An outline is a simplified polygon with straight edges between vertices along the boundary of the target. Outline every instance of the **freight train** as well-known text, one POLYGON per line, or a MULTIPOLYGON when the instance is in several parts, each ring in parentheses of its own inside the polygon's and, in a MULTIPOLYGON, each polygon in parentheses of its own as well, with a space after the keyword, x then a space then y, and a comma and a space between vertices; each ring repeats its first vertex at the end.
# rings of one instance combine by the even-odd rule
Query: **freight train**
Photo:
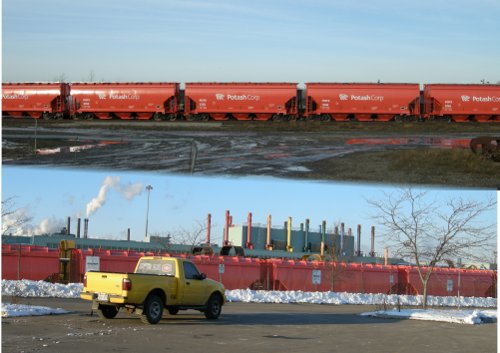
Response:
POLYGON ((205 121, 212 120, 222 121, 229 120, 312 120, 335 121, 380 121, 440 119, 459 122, 475 121, 480 122, 500 122, 500 84, 425 84, 421 90, 420 84, 402 83, 306 83, 300 86, 296 83, 186 83, 181 90, 181 83, 153 83, 4 83, 2 87, 2 113, 4 117, 25 117, 49 119, 61 118, 74 119, 171 120, 205 121))

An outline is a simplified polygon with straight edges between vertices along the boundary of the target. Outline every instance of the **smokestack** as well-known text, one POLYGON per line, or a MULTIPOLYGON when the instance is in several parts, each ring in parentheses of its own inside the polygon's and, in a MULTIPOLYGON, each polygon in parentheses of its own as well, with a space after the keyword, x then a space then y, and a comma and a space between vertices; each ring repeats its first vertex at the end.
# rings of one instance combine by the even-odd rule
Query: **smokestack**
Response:
POLYGON ((208 213, 207 218, 207 229, 206 240, 206 244, 209 245, 211 241, 211 215, 212 214, 208 213))
POLYGON ((266 242, 266 249, 268 250, 272 250, 271 239, 271 217, 270 213, 267 218, 267 225, 266 242))
POLYGON ((375 257, 375 253, 374 249, 375 245, 375 228, 373 225, 371 228, 371 248, 370 255, 371 257, 375 257))
POLYGON ((304 247, 304 251, 305 251, 309 250, 308 237, 309 233, 310 221, 309 219, 306 219, 305 224, 305 232, 304 247))
POLYGON ((77 221, 77 236, 78 240, 80 238, 81 224, 81 218, 78 218, 77 221))
POLYGON ((339 235, 338 226, 335 226, 334 231, 334 233, 337 237, 339 235))
POLYGON ((228 235, 229 231, 230 221, 230 214, 229 210, 226 210, 225 222, 224 235, 223 245, 225 246, 229 245, 228 235))
POLYGON ((70 235, 71 233, 71 229, 70 231, 71 225, 71 219, 69 216, 67 219, 67 235, 70 235))
POLYGON ((251 237, 252 219, 252 213, 250 212, 248 213, 247 222, 247 235, 246 248, 253 249, 253 246, 251 242, 251 237))
POLYGON ((345 227, 343 221, 341 224, 340 247, 340 254, 343 255, 344 249, 344 245, 345 227))
POLYGON ((293 247, 291 242, 292 222, 292 217, 288 217, 287 228, 287 244, 286 248, 288 252, 293 252, 293 247))
MULTIPOLYGON (((285 243, 287 242, 287 234, 288 222, 286 221, 284 221, 284 239, 285 243)), ((285 244, 285 249, 286 249, 287 244, 285 244)))
POLYGON ((130 233, 130 228, 128 228, 127 231, 127 241, 130 241, 130 237, 131 231, 130 233))
POLYGON ((89 220, 90 219, 86 218, 84 220, 84 239, 87 239, 88 237, 88 226, 89 220))
POLYGON ((362 225, 358 224, 357 229, 357 247, 356 256, 361 256, 360 244, 361 238, 361 226, 362 225))
POLYGON ((321 237, 320 250, 320 254, 322 258, 324 255, 325 244, 326 230, 326 221, 324 220, 322 221, 321 232, 321 237))

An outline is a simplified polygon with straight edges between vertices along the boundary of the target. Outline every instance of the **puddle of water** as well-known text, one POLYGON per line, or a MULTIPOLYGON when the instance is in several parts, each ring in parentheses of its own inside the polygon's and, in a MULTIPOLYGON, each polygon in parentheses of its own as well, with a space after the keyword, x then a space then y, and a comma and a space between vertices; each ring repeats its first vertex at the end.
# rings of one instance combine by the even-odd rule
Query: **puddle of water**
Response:
POLYGON ((451 139, 431 137, 427 137, 417 138, 414 137, 410 138, 355 138, 347 140, 346 143, 348 145, 395 145, 418 146, 429 146, 447 148, 469 148, 470 143, 471 139, 451 139))
POLYGON ((36 149, 36 153, 40 155, 50 155, 60 153, 75 152, 79 152, 90 149, 95 148, 110 146, 111 145, 124 144, 124 142, 114 141, 104 141, 97 144, 90 144, 73 146, 69 146, 47 149, 49 148, 41 149, 36 149))

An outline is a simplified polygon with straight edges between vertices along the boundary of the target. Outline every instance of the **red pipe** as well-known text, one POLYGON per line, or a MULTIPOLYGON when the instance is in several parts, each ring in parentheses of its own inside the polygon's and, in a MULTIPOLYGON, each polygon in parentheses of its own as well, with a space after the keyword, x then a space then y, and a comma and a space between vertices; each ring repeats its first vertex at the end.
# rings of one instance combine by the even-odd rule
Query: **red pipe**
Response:
POLYGON ((225 225, 224 232, 224 236, 223 245, 225 246, 229 245, 228 235, 230 223, 230 215, 229 210, 226 210, 225 225))
POLYGON ((206 240, 206 244, 209 245, 211 240, 211 215, 212 214, 208 213, 207 220, 207 229, 206 240))
POLYGON ((372 226, 371 229, 371 248, 370 255, 371 257, 375 257, 375 253, 374 249, 375 245, 375 226, 372 226))
POLYGON ((266 241, 266 249, 268 250, 272 250, 271 241, 271 215, 269 214, 267 218, 267 224, 266 241))
POLYGON ((250 212, 248 213, 247 224, 247 236, 246 247, 250 249, 253 249, 253 246, 251 242, 251 236, 252 218, 252 213, 250 212))

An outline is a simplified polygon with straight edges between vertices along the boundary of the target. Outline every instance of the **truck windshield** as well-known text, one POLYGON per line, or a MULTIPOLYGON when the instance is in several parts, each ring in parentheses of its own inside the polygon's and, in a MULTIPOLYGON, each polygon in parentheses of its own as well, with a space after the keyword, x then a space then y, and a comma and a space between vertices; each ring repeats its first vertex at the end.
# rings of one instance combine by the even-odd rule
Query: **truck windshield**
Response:
POLYGON ((150 259, 145 260, 141 260, 137 269, 135 273, 151 274, 173 276, 175 276, 175 260, 150 259))

